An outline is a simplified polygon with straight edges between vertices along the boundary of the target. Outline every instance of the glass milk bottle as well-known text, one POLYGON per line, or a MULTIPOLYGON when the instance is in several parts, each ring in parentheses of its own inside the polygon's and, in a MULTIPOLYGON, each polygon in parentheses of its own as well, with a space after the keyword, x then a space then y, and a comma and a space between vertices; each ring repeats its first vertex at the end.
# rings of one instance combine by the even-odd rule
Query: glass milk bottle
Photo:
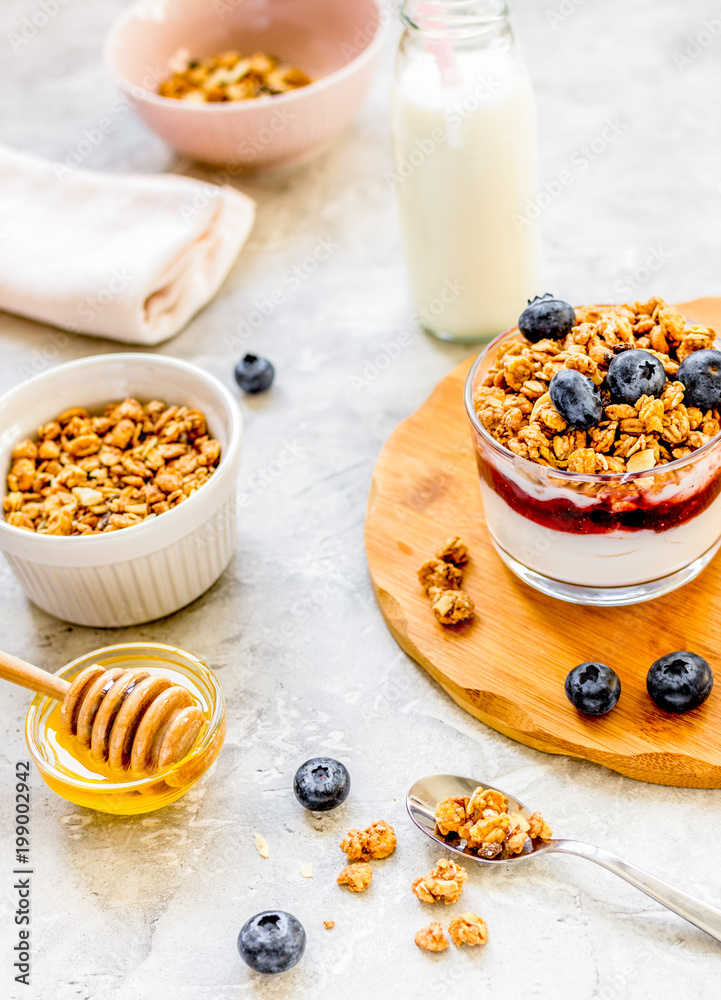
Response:
POLYGON ((514 39, 506 4, 497 0, 403 0, 400 14, 405 27, 398 56, 391 113, 394 162, 392 182, 397 194, 411 300, 421 326, 442 339, 467 342, 485 340, 515 324, 528 299, 539 293, 539 251, 537 226, 525 216, 537 193, 537 142, 535 100, 523 58, 514 39))

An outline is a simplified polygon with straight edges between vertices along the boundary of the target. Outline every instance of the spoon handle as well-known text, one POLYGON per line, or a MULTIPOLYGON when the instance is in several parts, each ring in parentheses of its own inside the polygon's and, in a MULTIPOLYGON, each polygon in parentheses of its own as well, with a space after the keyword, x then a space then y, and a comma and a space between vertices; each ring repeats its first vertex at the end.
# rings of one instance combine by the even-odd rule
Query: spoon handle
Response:
POLYGON ((684 918, 717 940, 721 942, 721 910, 707 904, 670 885, 661 879, 620 859, 614 855, 599 848, 579 842, 567 840, 556 840, 550 850, 554 852, 574 855, 588 859, 611 871, 684 918))

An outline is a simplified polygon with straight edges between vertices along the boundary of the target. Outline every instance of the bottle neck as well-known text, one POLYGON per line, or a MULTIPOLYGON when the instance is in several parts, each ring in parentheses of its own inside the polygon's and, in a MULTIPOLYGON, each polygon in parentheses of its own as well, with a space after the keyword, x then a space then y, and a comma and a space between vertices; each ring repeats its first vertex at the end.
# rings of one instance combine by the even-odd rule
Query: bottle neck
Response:
POLYGON ((462 41, 479 37, 508 24, 509 10, 505 0, 402 0, 400 13, 401 19, 406 29, 413 34, 417 33, 428 38, 441 38, 452 42, 462 41))

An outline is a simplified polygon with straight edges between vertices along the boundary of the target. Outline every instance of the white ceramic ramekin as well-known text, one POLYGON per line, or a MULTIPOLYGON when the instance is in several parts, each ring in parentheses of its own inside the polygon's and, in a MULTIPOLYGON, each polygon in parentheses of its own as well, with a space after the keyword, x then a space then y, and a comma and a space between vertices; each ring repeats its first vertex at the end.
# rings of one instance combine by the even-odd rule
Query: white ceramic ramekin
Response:
POLYGON ((149 521, 110 533, 93 536, 49 536, 10 526, 0 514, 0 548, 30 599, 46 612, 79 625, 114 628, 147 622, 172 613, 196 599, 216 581, 227 566, 234 548, 236 517, 235 488, 239 469, 243 423, 236 400, 217 379, 191 364, 167 356, 146 354, 110 354, 95 356, 55 367, 25 382, 0 399, 0 472, 3 496, 13 445, 26 437, 35 437, 38 427, 74 405, 98 412, 109 402, 134 397, 145 403, 153 399, 200 409, 206 417, 209 433, 222 443, 221 463, 205 485, 180 505, 149 521))

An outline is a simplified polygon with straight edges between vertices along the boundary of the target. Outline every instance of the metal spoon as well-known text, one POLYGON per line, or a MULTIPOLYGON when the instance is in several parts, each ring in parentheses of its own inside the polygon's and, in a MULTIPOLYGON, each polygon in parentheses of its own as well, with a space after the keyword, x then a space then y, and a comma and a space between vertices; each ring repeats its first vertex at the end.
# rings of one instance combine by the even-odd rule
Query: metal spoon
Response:
POLYGON ((557 853, 574 855, 588 859, 611 871, 721 942, 721 911, 677 889, 660 879, 599 848, 572 840, 527 841, 523 853, 491 859, 482 858, 465 846, 465 841, 453 834, 444 837, 436 828, 435 812, 438 802, 450 797, 470 797, 478 786, 500 792, 508 799, 508 812, 520 812, 527 819, 531 814, 526 806, 502 790, 474 779, 450 775, 431 775, 416 782, 408 793, 406 803, 410 818, 421 831, 447 849, 480 863, 489 865, 521 862, 539 855, 557 853))

